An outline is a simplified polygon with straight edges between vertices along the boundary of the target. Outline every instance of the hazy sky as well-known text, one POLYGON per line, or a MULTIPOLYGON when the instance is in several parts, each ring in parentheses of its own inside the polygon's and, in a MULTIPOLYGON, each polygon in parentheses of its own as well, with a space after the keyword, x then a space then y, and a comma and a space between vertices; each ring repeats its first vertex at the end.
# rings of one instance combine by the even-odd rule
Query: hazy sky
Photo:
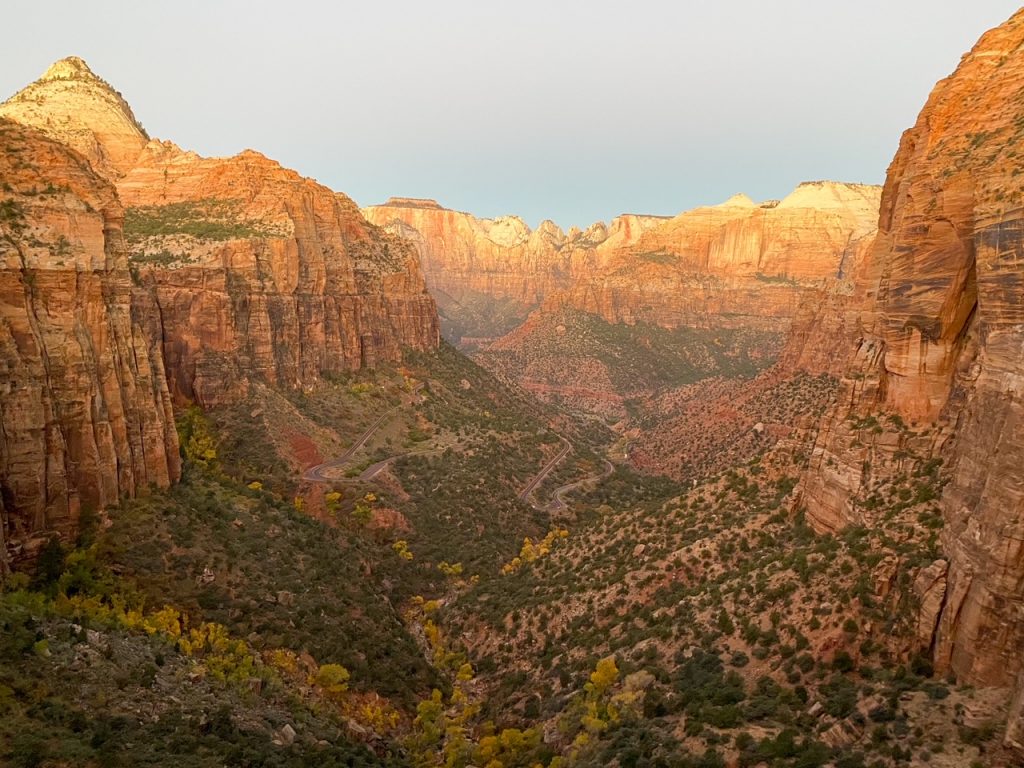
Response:
POLYGON ((744 191, 756 199, 783 197, 798 181, 823 178, 880 183, 903 130, 913 123, 933 84, 952 70, 982 32, 1008 18, 1019 6, 1010 0, 687 0, 657 2, 429 0, 377 2, 238 2, 53 1, 4 4, 4 44, 0 49, 0 100, 34 79, 55 59, 78 54, 125 95, 150 134, 209 155, 232 154, 250 146, 368 205, 395 195, 435 197, 444 205, 489 216, 516 212, 533 225, 545 218, 582 225, 626 211, 668 214, 744 191))

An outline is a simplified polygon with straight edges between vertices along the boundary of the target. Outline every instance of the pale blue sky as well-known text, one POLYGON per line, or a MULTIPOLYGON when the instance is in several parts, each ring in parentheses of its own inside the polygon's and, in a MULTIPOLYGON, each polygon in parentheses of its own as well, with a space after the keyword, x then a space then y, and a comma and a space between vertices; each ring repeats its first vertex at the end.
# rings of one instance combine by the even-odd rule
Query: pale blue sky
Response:
POLYGON ((484 215, 519 214, 533 225, 543 218, 583 225, 627 211, 670 214, 743 191, 758 199, 784 196, 800 180, 825 178, 880 183, 903 130, 911 125, 935 81, 948 74, 983 31, 1006 20, 1019 6, 1004 0, 755 0, 488 2, 477 0, 324 2, 68 1, 5 5, 3 46, 0 50, 0 99, 37 77, 55 58, 78 54, 124 94, 149 132, 205 154, 230 154, 250 146, 369 205, 392 195, 431 196, 448 206, 484 215))

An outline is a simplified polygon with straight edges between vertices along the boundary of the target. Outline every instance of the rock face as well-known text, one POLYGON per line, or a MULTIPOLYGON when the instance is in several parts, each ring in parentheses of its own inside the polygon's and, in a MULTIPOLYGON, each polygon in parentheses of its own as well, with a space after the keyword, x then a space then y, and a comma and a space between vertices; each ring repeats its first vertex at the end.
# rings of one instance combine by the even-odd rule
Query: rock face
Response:
POLYGON ((179 476, 178 445, 160 348, 142 331, 139 307, 133 305, 133 289, 122 230, 123 212, 113 187, 95 174, 84 156, 32 130, 0 118, 0 258, 0 516, 0 573, 11 560, 30 556, 49 533, 71 533, 83 506, 101 507, 152 484, 165 487, 179 476))
POLYGON ((128 239, 141 281, 152 289, 163 325, 164 351, 175 397, 209 406, 230 402, 241 394, 250 379, 288 387, 310 386, 324 375, 400 360, 403 348, 435 349, 439 338, 435 304, 426 290, 412 245, 367 223, 352 201, 250 150, 228 160, 201 158, 167 143, 152 142, 117 187, 128 210, 128 239))
POLYGON ((403 349, 434 349, 440 340, 435 305, 426 290, 413 247, 366 222, 352 201, 249 150, 229 159, 209 159, 148 138, 122 98, 77 57, 56 62, 42 78, 1 105, 4 150, 0 159, 0 248, 5 262, 0 284, 0 513, 3 517, 0 568, 51 533, 72 534, 82 506, 102 507, 151 483, 165 487, 180 475, 178 450, 171 399, 214 407, 243 396, 252 380, 287 387, 311 387, 324 375, 400 359, 403 349))
POLYGON ((114 180, 129 170, 150 139, 121 95, 91 71, 84 61, 77 57, 68 57, 55 63, 36 81, 0 105, 0 116, 37 128, 50 137, 82 153, 91 163, 95 171, 108 180, 114 180))
POLYGON ((610 322, 645 322, 665 326, 725 327, 787 330, 807 292, 843 277, 864 254, 874 232, 879 191, 877 187, 826 182, 805 183, 779 203, 756 204, 740 194, 722 204, 688 211, 645 231, 633 242, 613 249, 600 260, 600 268, 583 275, 564 294, 553 297, 550 301, 598 314, 610 322))
POLYGON ((41 78, 0 107, 0 111, 82 151, 102 174, 113 180, 126 209, 126 231, 135 278, 148 289, 148 330, 162 342, 172 393, 178 401, 194 400, 207 407, 241 397, 252 379, 293 388, 315 384, 321 376, 400 359, 402 348, 433 349, 439 340, 435 303, 427 293, 413 247, 367 223, 352 201, 250 150, 231 158, 204 158, 165 142, 149 141, 122 98, 80 60, 72 57, 58 62, 41 78))
POLYGON ((932 454, 943 457, 950 479, 941 498, 946 520, 942 538, 949 569, 931 579, 925 596, 934 619, 932 649, 938 669, 949 669, 966 682, 984 685, 1013 685, 1022 669, 1024 640, 1024 390, 1024 248, 1020 154, 1024 147, 1024 12, 1019 12, 1004 25, 986 34, 953 74, 936 86, 914 127, 905 133, 891 167, 883 196, 878 239, 865 264, 857 292, 864 300, 850 308, 856 318, 843 323, 854 335, 839 407, 825 423, 803 491, 810 519, 823 530, 865 520, 854 503, 862 486, 861 456, 851 440, 849 419, 884 410, 915 426, 929 429, 932 454))
POLYGON ((519 323, 549 295, 572 285, 574 278, 595 268, 596 248, 630 243, 642 232, 661 220, 657 217, 627 215, 615 219, 609 229, 602 222, 582 232, 575 228, 567 235, 551 221, 545 221, 534 231, 515 215, 489 220, 442 208, 436 201, 407 198, 391 198, 386 204, 362 209, 368 220, 413 243, 419 253, 427 284, 450 323, 449 336, 456 342, 463 336, 499 336, 519 323))
POLYGON ((874 232, 880 191, 877 187, 813 181, 802 185, 784 200, 757 205, 741 194, 720 205, 700 208, 669 218, 623 214, 607 226, 600 222, 583 231, 574 228, 566 234, 549 221, 533 232, 515 216, 486 221, 442 208, 433 201, 393 199, 385 205, 364 209, 368 218, 417 243, 431 289, 459 303, 472 296, 514 300, 520 304, 519 319, 539 303, 548 311, 574 309, 597 314, 609 322, 645 322, 666 327, 724 327, 786 330, 807 291, 843 276, 864 254, 874 232))

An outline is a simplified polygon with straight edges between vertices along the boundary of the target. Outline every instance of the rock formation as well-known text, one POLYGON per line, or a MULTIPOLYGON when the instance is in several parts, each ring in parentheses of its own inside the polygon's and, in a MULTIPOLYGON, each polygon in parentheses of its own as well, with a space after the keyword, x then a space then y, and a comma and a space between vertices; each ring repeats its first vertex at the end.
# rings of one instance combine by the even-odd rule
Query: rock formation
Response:
POLYGON ((878 187, 827 182, 804 183, 782 201, 758 205, 740 194, 720 205, 692 209, 649 229, 632 242, 613 249, 600 260, 601 267, 582 276, 565 292, 548 300, 552 304, 571 306, 600 315, 610 322, 646 322, 667 327, 693 326, 787 330, 807 292, 842 278, 863 255, 873 236, 879 193, 878 187))
MULTIPOLYGON (((863 255, 874 231, 880 190, 876 187, 815 181, 800 186, 784 200, 757 205, 741 194, 720 205, 699 208, 668 218, 627 214, 614 219, 609 227, 600 222, 583 231, 573 228, 566 234, 547 220, 534 232, 515 216, 489 221, 445 209, 433 201, 392 199, 387 204, 364 209, 368 219, 417 243, 428 282, 445 309, 445 295, 453 305, 465 304, 471 296, 519 302, 519 320, 540 303, 545 310, 576 309, 596 314, 611 322, 645 322, 671 328, 686 326, 786 330, 807 291, 844 276, 863 255)), ((448 308, 449 314, 458 314, 458 306, 448 308)))
POLYGON ((84 506, 101 507, 152 484, 165 487, 179 476, 178 446, 161 352, 142 330, 138 307, 133 307, 133 289, 122 230, 123 212, 112 185, 97 176, 84 156, 25 127, 0 119, 0 355, 0 572, 9 556, 28 557, 50 533, 71 533, 84 506))
POLYGON ((68 57, 55 63, 37 80, 0 105, 0 116, 37 128, 50 137, 82 153, 90 162, 97 173, 112 182, 131 168, 150 139, 121 95, 91 71, 84 61, 77 57, 68 57))
MULTIPOLYGON (((1020 436, 1024 412, 1021 353, 1024 348, 1024 238, 1020 158, 1024 145, 1024 109, 1019 96, 1024 85, 1024 12, 1019 12, 1004 25, 986 34, 950 77, 937 84, 914 127, 904 134, 884 187, 878 239, 867 259, 856 291, 864 301, 850 305, 855 319, 843 323, 855 334, 838 409, 826 420, 803 491, 810 519, 820 528, 836 528, 851 522, 872 522, 856 501, 866 483, 863 443, 856 440, 850 422, 861 416, 884 411, 915 427, 934 455, 944 458, 949 480, 941 499, 946 520, 942 538, 949 570, 936 569, 922 598, 934 609, 935 625, 927 632, 938 670, 950 670, 968 684, 1014 685, 1024 663, 1024 487, 1021 483, 1024 449, 1020 436)), ((899 445, 880 434, 891 447, 880 454, 891 458, 899 445)), ((1020 723, 1010 729, 1019 739, 1020 723)))
POLYGON ((641 233, 660 221, 659 217, 626 215, 614 219, 610 228, 599 222, 584 232, 574 228, 568 235, 550 221, 545 221, 534 231, 518 217, 510 216, 482 220, 470 214, 442 208, 436 201, 407 198, 391 198, 386 204, 363 209, 368 220, 415 244, 419 253, 426 280, 441 309, 454 323, 453 341, 465 334, 500 335, 520 322, 551 293, 570 287, 574 278, 595 268, 595 248, 631 244, 641 233), (479 304, 483 317, 472 317, 479 304), (495 312, 495 304, 504 304, 502 312, 495 312), (497 313, 500 320, 487 322, 497 313))
POLYGON ((53 65, 42 78, 0 106, 0 112, 81 150, 101 173, 113 180, 126 207, 126 228, 135 278, 150 290, 150 331, 162 338, 172 393, 179 401, 194 400, 205 406, 227 403, 243 394, 252 379, 292 387, 313 385, 323 375, 400 359, 402 348, 431 349, 439 343, 435 305, 425 288, 412 247, 368 224, 352 201, 250 150, 231 158, 204 158, 166 142, 150 141, 122 98, 79 59, 70 57, 53 65))
POLYGON ((425 288, 413 247, 367 223, 353 202, 251 150, 229 159, 204 159, 166 143, 152 142, 117 187, 128 210, 128 238, 141 282, 152 288, 163 324, 165 356, 175 396, 210 406, 235 400, 251 378, 287 387, 311 386, 325 373, 338 373, 400 359, 403 348, 432 349, 439 343, 435 305, 425 288))
POLYGON ((413 247, 366 222, 352 201, 250 150, 229 159, 209 159, 148 138, 122 98, 78 58, 56 62, 43 77, 0 106, 5 150, 0 160, 0 249, 6 258, 0 286, 0 393, 0 472, 3 562, 51 532, 71 534, 83 505, 100 508, 150 483, 166 486, 179 476, 178 448, 171 407, 172 398, 212 407, 242 397, 253 380, 292 388, 315 385, 322 376, 400 359, 403 349, 434 349, 439 340, 436 306, 426 290, 413 247))

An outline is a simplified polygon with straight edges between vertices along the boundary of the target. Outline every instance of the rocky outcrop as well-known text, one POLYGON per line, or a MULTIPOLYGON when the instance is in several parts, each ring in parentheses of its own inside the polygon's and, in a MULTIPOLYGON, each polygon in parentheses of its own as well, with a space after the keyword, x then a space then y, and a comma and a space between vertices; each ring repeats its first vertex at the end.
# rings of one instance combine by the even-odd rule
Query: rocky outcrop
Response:
POLYGON ((418 252, 428 286, 435 297, 446 322, 446 335, 457 343, 465 337, 492 337, 502 335, 520 322, 549 295, 572 285, 575 278, 598 267, 597 249, 629 244, 660 218, 628 214, 614 219, 610 227, 599 222, 584 232, 574 228, 567 235, 551 221, 545 221, 534 231, 517 216, 481 219, 470 214, 442 208, 436 201, 410 198, 391 198, 383 205, 362 209, 368 220, 414 244, 418 252))
POLYGON ((413 246, 367 223, 353 202, 251 150, 227 159, 202 158, 167 143, 152 142, 117 187, 128 210, 127 229, 133 261, 141 282, 153 291, 163 326, 164 352, 175 396, 210 406, 236 400, 251 378, 286 387, 311 386, 323 376, 400 360, 404 349, 430 350, 439 343, 436 308, 425 287, 413 246))
POLYGON ((113 180, 126 209, 126 228, 134 276, 149 291, 149 331, 161 340, 173 395, 180 401, 194 400, 207 407, 240 398, 252 379, 289 387, 313 386, 321 376, 400 359, 403 348, 434 349, 439 341, 435 304, 426 290, 413 247, 367 223, 352 201, 250 150, 231 158, 204 158, 166 142, 150 141, 119 94, 91 72, 79 58, 59 61, 38 81, 4 103, 0 111, 82 151, 100 172, 113 180))
POLYGON ((628 244, 647 228, 659 221, 658 217, 624 216, 614 220, 610 229, 601 223, 583 232, 576 230, 567 235, 551 221, 545 221, 534 231, 516 215, 483 220, 470 214, 442 208, 436 201, 405 198, 391 198, 383 205, 362 209, 368 220, 412 241, 418 248, 427 282, 431 289, 458 299, 470 294, 483 294, 496 299, 511 299, 534 308, 552 291, 570 286, 575 273, 593 268, 591 251, 601 244, 628 244))
POLYGON ((413 247, 366 222, 352 201, 252 151, 227 159, 206 159, 165 142, 150 141, 123 99, 78 58, 57 61, 44 76, 1 106, 4 148, 0 161, 0 247, 5 261, 0 283, 0 507, 3 554, 25 555, 49 533, 72 534, 82 507, 103 507, 150 484, 168 486, 180 473, 171 399, 213 406, 240 398, 254 379, 285 387, 312 387, 324 376, 400 359, 404 349, 434 349, 439 341, 436 308, 424 285, 413 247))
POLYGON ((76 150, 88 158, 95 171, 108 180, 115 180, 131 168, 150 139, 121 95, 91 71, 84 61, 77 57, 68 57, 55 63, 37 80, 0 105, 0 116, 37 128, 48 136, 76 150))
POLYGON ((134 305, 126 244, 122 235, 123 212, 113 187, 96 175, 84 157, 28 128, 0 119, 0 258, 0 527, 0 572, 8 562, 29 557, 50 533, 71 533, 84 506, 99 508, 151 485, 166 486, 179 476, 178 449, 162 357, 142 329, 140 307, 134 305))
POLYGON ((873 236, 879 192, 878 187, 815 181, 800 186, 782 201, 758 205, 742 194, 719 205, 693 209, 651 227, 630 244, 614 248, 599 261, 600 268, 581 275, 567 291, 550 299, 548 303, 573 307, 597 314, 611 322, 645 322, 668 327, 690 326, 787 330, 807 293, 842 278, 862 258, 873 236))
POLYGON ((945 520, 942 542, 949 563, 934 627, 932 646, 937 667, 976 685, 1013 685, 1024 663, 1024 501, 1022 419, 1024 415, 1024 309, 1024 216, 1019 156, 1024 146, 1024 113, 1019 96, 1024 85, 1024 11, 985 35, 950 77, 936 85, 915 126, 905 133, 889 173, 882 200, 878 239, 866 262, 857 290, 864 298, 848 326, 854 334, 839 408, 826 420, 803 491, 810 519, 821 529, 864 520, 853 503, 864 483, 848 425, 860 416, 885 411, 933 438, 932 453, 945 459, 949 481, 942 497, 945 520))

